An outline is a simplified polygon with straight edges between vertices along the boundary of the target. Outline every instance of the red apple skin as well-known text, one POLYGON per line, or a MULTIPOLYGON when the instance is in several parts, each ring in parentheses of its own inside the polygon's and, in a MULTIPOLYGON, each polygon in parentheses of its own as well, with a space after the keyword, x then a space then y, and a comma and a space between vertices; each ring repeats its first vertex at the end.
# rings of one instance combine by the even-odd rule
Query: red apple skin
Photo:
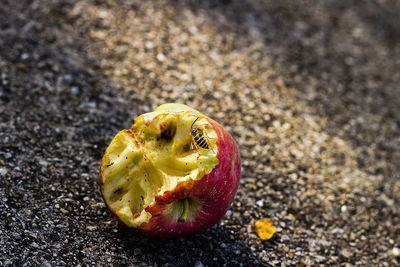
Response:
MULTIPOLYGON (((130 230, 137 232, 144 235, 158 237, 176 237, 194 234, 204 231, 222 219, 233 200, 239 184, 241 170, 240 163, 240 156, 237 145, 232 137, 220 124, 207 117, 208 122, 210 123, 217 134, 216 142, 218 149, 217 156, 219 163, 211 172, 199 180, 189 180, 178 184, 173 191, 167 191, 161 196, 155 196, 155 205, 149 206, 144 210, 151 213, 152 217, 149 222, 143 224, 136 228, 131 228, 120 221, 117 215, 113 213, 120 223, 130 230), (171 220, 165 211, 168 206, 175 201, 186 197, 191 197, 196 199, 201 203, 198 212, 193 220, 182 223, 171 220)), ((100 173, 100 186, 102 186, 102 178, 100 173)))

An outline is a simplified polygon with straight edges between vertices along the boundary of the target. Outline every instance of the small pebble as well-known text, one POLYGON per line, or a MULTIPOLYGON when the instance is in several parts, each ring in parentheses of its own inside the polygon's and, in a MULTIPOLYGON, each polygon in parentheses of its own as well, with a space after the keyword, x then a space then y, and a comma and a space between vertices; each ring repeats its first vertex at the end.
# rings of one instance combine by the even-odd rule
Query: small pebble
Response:
POLYGON ((395 246, 392 250, 392 252, 393 256, 397 257, 400 256, 400 249, 396 247, 395 246))
POLYGON ((160 53, 158 54, 157 55, 157 60, 159 60, 161 62, 165 61, 166 57, 165 58, 164 54, 160 53))
POLYGON ((41 159, 40 161, 39 159, 39 164, 44 167, 47 167, 49 164, 49 162, 45 160, 41 159))
POLYGON ((134 255, 137 256, 141 255, 142 253, 141 249, 139 248, 135 248, 134 251, 134 255))
POLYGON ((87 228, 86 229, 90 231, 93 231, 97 229, 97 228, 98 227, 89 225, 85 227, 87 228))
POLYGON ((0 176, 5 176, 7 173, 7 169, 3 168, 0 168, 0 176))
POLYGON ((74 86, 72 87, 71 88, 71 93, 74 95, 78 95, 80 90, 79 89, 78 87, 74 86))
POLYGON ((350 258, 353 254, 352 252, 347 249, 342 249, 340 253, 343 257, 348 258, 350 258))

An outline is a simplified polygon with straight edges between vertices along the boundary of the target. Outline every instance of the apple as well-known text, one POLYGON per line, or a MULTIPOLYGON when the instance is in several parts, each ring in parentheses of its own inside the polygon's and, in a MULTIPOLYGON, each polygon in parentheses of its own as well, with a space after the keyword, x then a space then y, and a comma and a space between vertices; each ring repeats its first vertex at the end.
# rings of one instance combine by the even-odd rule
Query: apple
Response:
POLYGON ((100 170, 100 188, 102 196, 107 206, 120 222, 131 229, 147 235, 165 237, 173 237, 197 233, 205 230, 220 220, 230 206, 238 187, 240 176, 240 157, 236 143, 229 133, 218 123, 199 112, 183 104, 170 103, 159 106, 155 111, 138 116, 130 130, 121 130, 114 138, 106 150, 102 159, 100 170))

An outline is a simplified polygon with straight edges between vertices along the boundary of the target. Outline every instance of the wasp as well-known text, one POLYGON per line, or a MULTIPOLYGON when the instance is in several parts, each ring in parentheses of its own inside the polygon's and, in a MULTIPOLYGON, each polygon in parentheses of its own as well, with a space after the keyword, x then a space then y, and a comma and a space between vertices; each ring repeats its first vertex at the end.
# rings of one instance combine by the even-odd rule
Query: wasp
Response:
POLYGON ((204 135, 203 130, 195 126, 194 125, 198 118, 196 118, 192 124, 191 127, 191 133, 193 142, 199 147, 205 149, 210 149, 209 143, 206 136, 204 135))

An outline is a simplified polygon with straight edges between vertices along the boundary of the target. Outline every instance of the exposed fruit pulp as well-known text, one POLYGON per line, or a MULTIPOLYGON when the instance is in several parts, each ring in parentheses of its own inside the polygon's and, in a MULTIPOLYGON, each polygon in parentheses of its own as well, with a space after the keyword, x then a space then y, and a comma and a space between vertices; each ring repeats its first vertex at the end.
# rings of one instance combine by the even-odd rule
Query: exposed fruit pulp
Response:
MULTIPOLYGON (((137 118, 131 130, 124 130, 117 134, 106 151, 101 165, 102 189, 104 199, 111 211, 115 213, 123 223, 130 227, 136 227, 150 220, 152 215, 146 211, 146 207, 154 205, 156 195, 161 196, 168 191, 172 191, 180 183, 190 180, 199 180, 211 171, 219 162, 217 157, 218 151, 216 143, 217 134, 208 121, 201 113, 186 110, 173 113, 159 109, 154 112, 145 114, 137 118), (210 149, 204 149, 192 144, 191 126, 197 117, 196 127, 202 129, 210 149)), ((182 223, 192 220, 201 204, 200 200, 189 197, 173 201, 165 212, 169 214, 171 219, 182 223)))

